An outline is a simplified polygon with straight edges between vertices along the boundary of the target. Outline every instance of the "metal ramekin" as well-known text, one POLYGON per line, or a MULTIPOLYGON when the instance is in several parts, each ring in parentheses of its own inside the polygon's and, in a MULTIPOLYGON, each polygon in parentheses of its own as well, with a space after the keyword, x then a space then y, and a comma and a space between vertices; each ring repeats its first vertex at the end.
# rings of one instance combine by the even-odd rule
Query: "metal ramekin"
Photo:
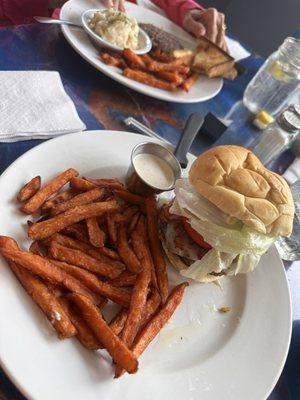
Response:
POLYGON ((162 145, 157 143, 148 142, 144 142, 135 146, 132 151, 131 156, 131 164, 128 170, 126 180, 128 189, 134 193, 139 194, 146 196, 157 194, 174 189, 175 181, 181 177, 181 167, 179 162, 172 152, 162 145), (146 182, 138 173, 135 168, 134 163, 134 158, 139 154, 151 154, 155 155, 159 157, 168 163, 172 170, 174 174, 174 181, 172 185, 166 189, 162 189, 151 185, 146 182))

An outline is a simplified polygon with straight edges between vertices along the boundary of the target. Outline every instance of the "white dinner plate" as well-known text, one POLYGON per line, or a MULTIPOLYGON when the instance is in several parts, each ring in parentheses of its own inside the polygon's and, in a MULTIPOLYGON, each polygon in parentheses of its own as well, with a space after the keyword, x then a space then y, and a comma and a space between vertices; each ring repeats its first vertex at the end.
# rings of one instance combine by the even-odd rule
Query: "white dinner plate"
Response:
MULTIPOLYGON (((113 379, 113 368, 107 356, 86 350, 74 339, 59 341, 43 314, 23 290, 12 274, 4 261, 0 258, 0 362, 6 373, 28 399, 41 400, 163 400, 167 399, 178 400, 264 400, 275 385, 285 362, 291 336, 291 306, 288 286, 283 266, 276 251, 273 247, 262 259, 259 266, 253 273, 222 279, 222 288, 212 284, 202 284, 190 283, 183 300, 170 321, 140 359, 139 371, 134 375, 125 375, 117 380, 113 379), (229 305, 230 311, 225 314, 218 313, 217 309, 229 305)), ((15 237, 22 248, 27 247, 26 230, 27 216, 22 215, 15 200, 17 191, 28 180, 39 173, 45 181, 64 169, 75 167, 83 176, 124 178, 130 161, 131 150, 138 142, 153 140, 132 133, 95 131, 68 135, 45 142, 29 151, 13 163, 0 177, 0 234, 15 237)), ((183 280, 170 266, 169 271, 171 286, 183 280)))
MULTIPOLYGON (((181 90, 170 92, 149 86, 130 79, 122 75, 121 70, 115 67, 108 66, 100 60, 99 53, 99 48, 95 47, 90 40, 86 32, 83 30, 65 25, 62 29, 64 35, 73 48, 88 62, 106 75, 125 86, 144 94, 161 100, 165 100, 170 102, 187 103, 192 103, 204 101, 210 99, 219 93, 223 84, 223 80, 218 78, 212 79, 201 75, 188 93, 181 90)), ((184 46, 193 50, 196 45, 196 40, 182 29, 171 21, 160 15, 152 11, 128 2, 126 5, 126 9, 129 16, 135 17, 138 22, 151 23, 177 36, 184 46)), ((77 23, 81 23, 81 16, 83 12, 89 9, 95 8, 104 9, 99 0, 70 0, 63 5, 59 18, 73 21, 77 23)))

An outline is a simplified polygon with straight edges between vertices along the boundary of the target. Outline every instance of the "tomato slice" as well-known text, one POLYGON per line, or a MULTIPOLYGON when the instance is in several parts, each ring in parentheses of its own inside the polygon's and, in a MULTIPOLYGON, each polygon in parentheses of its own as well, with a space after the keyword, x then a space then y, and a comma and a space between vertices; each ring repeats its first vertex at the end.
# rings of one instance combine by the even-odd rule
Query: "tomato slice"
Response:
POLYGON ((201 247, 205 249, 211 249, 212 247, 211 245, 206 242, 205 241, 202 236, 202 235, 192 228, 189 222, 185 219, 184 218, 183 225, 185 230, 192 240, 196 243, 201 247))

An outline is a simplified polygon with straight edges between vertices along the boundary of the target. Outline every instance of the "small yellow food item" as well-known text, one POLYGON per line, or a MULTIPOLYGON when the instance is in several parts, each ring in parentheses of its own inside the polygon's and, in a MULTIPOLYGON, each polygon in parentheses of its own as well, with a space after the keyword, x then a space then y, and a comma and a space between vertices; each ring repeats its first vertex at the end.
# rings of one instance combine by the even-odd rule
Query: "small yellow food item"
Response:
POLYGON ((89 27, 98 35, 112 44, 117 46, 121 48, 129 48, 135 51, 139 46, 139 27, 136 20, 134 18, 130 18, 125 14, 116 10, 111 8, 103 11, 99 11, 95 12, 89 23, 89 27))
POLYGON ((270 114, 263 110, 256 115, 254 120, 253 121, 254 125, 260 129, 265 129, 268 125, 274 121, 274 119, 270 114))
POLYGON ((291 79, 290 75, 286 72, 286 64, 283 63, 279 61, 273 61, 268 67, 268 71, 273 78, 279 81, 282 81, 287 82, 291 79))

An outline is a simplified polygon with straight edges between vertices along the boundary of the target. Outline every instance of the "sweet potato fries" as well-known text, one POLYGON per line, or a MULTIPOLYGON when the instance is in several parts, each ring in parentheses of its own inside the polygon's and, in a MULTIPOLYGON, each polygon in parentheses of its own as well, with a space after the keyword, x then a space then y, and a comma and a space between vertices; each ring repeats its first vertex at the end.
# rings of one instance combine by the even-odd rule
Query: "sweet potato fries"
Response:
POLYGON ((189 65, 186 64, 186 59, 177 58, 170 56, 164 58, 159 55, 159 56, 153 51, 149 54, 140 56, 136 54, 128 48, 123 50, 122 55, 116 53, 104 51, 101 52, 100 57, 105 64, 122 69, 124 76, 131 79, 162 90, 170 91, 174 91, 178 89, 182 89, 188 92, 196 81, 199 75, 192 72, 189 65))
MULTIPOLYGON (((105 348, 111 356, 115 364, 115 377, 120 377, 124 372, 133 373, 137 372, 139 356, 167 322, 181 301, 186 284, 175 287, 170 295, 165 261, 162 253, 158 233, 156 203, 155 197, 147 198, 131 193, 122 183, 115 179, 95 179, 79 177, 78 171, 71 168, 42 185, 40 176, 34 178, 20 190, 17 198, 22 204, 23 213, 32 214, 36 222, 28 221, 28 237, 34 240, 27 251, 20 249, 14 239, 0 235, 0 253, 27 293, 40 308, 55 330, 59 339, 65 339, 74 336, 83 346, 92 351, 105 348), (122 307, 111 321, 104 318, 101 312, 108 300, 122 307), (70 187, 63 187, 69 183, 70 187)), ((125 59, 132 65, 145 66, 148 61, 133 56, 127 50, 125 59)), ((163 71, 164 74, 174 74, 172 71, 163 71)), ((169 75, 170 84, 174 84, 169 75)))

